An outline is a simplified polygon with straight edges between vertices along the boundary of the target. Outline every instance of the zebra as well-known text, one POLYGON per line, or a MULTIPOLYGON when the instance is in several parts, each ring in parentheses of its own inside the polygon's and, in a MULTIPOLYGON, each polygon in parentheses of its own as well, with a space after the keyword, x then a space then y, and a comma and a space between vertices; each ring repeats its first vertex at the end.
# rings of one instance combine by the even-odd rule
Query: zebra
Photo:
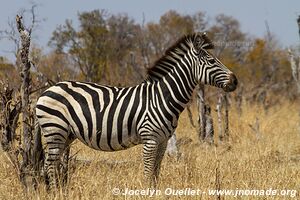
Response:
POLYGON ((113 87, 89 82, 69 81, 60 82, 46 90, 42 93, 37 102, 36 113, 39 125, 42 130, 47 153, 44 165, 50 188, 56 187, 57 183, 59 160, 64 150, 76 139, 93 149, 110 152, 123 150, 139 144, 143 144, 144 175, 151 187, 156 187, 161 164, 168 141, 176 129, 179 117, 189 101, 196 86, 201 83, 221 88, 226 92, 234 91, 238 84, 236 76, 209 51, 215 47, 204 31, 183 36, 171 47, 165 51, 164 55, 148 70, 146 79, 136 86, 130 87, 113 87))

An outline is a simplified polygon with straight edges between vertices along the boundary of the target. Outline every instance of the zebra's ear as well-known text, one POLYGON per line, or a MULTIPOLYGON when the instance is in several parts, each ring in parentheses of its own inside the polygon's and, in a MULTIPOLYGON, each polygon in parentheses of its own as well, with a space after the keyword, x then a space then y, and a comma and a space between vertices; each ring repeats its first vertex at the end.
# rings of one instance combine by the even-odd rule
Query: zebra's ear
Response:
POLYGON ((214 47, 213 43, 212 42, 208 37, 206 33, 207 32, 202 32, 204 33, 200 33, 196 34, 195 43, 195 45, 198 50, 205 49, 213 49, 214 47))
POLYGON ((203 32, 202 34, 202 38, 204 42, 203 43, 202 48, 205 49, 213 49, 214 48, 214 44, 213 43, 208 37, 206 32, 203 32))

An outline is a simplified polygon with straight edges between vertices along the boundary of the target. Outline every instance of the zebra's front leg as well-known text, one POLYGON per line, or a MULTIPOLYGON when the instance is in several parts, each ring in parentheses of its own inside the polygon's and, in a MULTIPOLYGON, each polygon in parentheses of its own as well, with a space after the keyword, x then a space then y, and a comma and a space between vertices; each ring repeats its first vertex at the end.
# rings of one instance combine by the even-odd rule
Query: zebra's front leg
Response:
POLYGON ((145 177, 149 183, 149 186, 155 189, 158 182, 160 167, 167 145, 167 140, 159 142, 150 140, 144 143, 143 149, 144 167, 144 171, 145 177))

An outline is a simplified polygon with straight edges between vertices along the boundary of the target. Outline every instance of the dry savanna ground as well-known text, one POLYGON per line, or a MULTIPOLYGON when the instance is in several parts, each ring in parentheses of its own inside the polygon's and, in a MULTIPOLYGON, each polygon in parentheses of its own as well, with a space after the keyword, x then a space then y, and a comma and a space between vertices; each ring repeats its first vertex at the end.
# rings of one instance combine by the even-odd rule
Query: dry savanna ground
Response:
MULTIPOLYGON (((182 114, 177 131, 177 137, 180 142, 180 149, 181 155, 178 159, 166 156, 163 161, 158 189, 162 193, 158 193, 151 199, 216 199, 217 197, 208 195, 209 189, 258 190, 270 190, 270 188, 279 190, 290 190, 289 195, 261 196, 221 196, 222 199, 283 199, 300 199, 300 120, 299 116, 300 106, 295 103, 284 103, 272 108, 267 112, 258 106, 252 105, 243 105, 242 115, 238 116, 233 104, 230 114, 230 138, 228 142, 220 143, 215 146, 210 146, 206 144, 200 144, 197 139, 196 129, 191 126, 186 111, 182 114), (170 192, 168 188, 180 190, 188 188, 202 191, 197 195, 166 195, 165 191, 170 192), (259 133, 250 128, 249 124, 255 124, 257 118, 259 123, 259 133)), ((37 192, 31 192, 26 196, 22 190, 16 174, 9 161, 3 152, 0 153, 0 199, 103 199, 138 199, 149 198, 149 196, 139 195, 112 195, 113 189, 118 188, 122 193, 127 188, 139 191, 148 189, 144 184, 141 145, 125 151, 110 153, 94 151, 76 141, 72 148, 72 154, 76 154, 76 166, 71 174, 69 185, 50 197, 42 184, 37 192)))

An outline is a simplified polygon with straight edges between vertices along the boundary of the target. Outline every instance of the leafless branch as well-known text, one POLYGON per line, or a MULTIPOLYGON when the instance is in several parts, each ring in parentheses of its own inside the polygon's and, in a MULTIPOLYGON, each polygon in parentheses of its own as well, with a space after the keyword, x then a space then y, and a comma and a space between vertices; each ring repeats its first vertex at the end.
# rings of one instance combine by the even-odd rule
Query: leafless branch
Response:
POLYGON ((37 20, 36 22, 36 17, 35 10, 37 6, 37 4, 33 4, 30 10, 32 17, 31 26, 30 24, 29 32, 31 33, 36 24, 37 20))

